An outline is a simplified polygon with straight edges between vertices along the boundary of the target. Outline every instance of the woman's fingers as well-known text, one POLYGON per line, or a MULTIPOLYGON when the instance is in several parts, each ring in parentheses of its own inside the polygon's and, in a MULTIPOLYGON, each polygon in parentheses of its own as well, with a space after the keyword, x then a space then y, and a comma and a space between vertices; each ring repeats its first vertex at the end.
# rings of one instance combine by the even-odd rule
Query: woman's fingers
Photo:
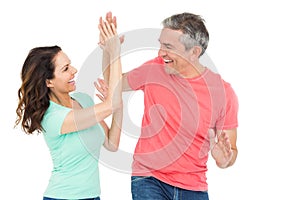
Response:
POLYGON ((102 31, 103 36, 106 36, 104 37, 109 38, 116 35, 117 33, 115 25, 113 23, 109 23, 106 21, 105 21, 101 24, 99 24, 100 28, 99 26, 101 33, 102 31))
POLYGON ((102 101, 105 101, 105 99, 102 95, 98 94, 95 95, 102 101))
POLYGON ((106 12, 106 21, 111 24, 112 22, 115 26, 116 28, 117 26, 117 20, 116 16, 114 16, 113 17, 112 12, 108 12, 107 14, 106 12))
POLYGON ((105 83, 103 79, 99 79, 98 77, 97 81, 94 82, 94 85, 97 90, 100 94, 96 94, 96 95, 100 100, 104 101, 106 99, 108 92, 108 87, 106 83, 105 83))
POLYGON ((114 23, 111 23, 110 26, 112 30, 112 34, 115 35, 117 34, 116 27, 114 23))

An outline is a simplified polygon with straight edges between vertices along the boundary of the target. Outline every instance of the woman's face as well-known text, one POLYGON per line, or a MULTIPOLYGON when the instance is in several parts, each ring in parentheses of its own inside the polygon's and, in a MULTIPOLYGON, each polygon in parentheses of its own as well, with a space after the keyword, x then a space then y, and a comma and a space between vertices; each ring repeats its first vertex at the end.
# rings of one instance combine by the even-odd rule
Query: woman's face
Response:
POLYGON ((53 92, 58 95, 60 94, 67 93, 74 91, 76 88, 75 81, 74 79, 77 72, 77 69, 72 66, 70 60, 66 54, 62 51, 58 52, 54 59, 55 63, 54 78, 47 81, 47 85, 50 89, 53 92))

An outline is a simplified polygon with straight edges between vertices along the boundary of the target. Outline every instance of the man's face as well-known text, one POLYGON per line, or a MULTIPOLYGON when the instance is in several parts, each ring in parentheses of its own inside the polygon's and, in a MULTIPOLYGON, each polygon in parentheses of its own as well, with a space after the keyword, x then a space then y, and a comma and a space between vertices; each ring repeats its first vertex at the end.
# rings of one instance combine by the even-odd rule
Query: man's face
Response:
POLYGON ((190 56, 190 51, 185 51, 185 46, 181 43, 179 39, 180 37, 183 33, 180 31, 164 28, 161 32, 159 40, 160 44, 160 48, 158 54, 161 58, 162 57, 165 63, 166 71, 171 74, 184 74, 186 70, 186 69, 191 63, 189 62, 190 56))

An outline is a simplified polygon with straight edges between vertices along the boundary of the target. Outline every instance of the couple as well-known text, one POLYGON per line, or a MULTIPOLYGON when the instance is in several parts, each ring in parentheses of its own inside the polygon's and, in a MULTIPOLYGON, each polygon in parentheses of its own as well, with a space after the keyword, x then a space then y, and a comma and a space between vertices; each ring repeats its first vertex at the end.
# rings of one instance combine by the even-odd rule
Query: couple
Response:
POLYGON ((204 54, 208 44, 209 35, 204 24, 204 20, 198 15, 187 13, 176 14, 162 21, 163 27, 159 39, 160 47, 157 57, 122 75, 120 56, 121 44, 124 38, 118 36, 116 18, 109 11, 103 21, 101 17, 98 26, 100 31, 99 44, 103 51, 104 80, 97 80, 94 85, 99 92, 98 97, 102 102, 94 104, 93 99, 85 93, 75 92, 76 87, 74 79, 77 70, 73 67, 69 58, 59 46, 43 47, 38 47, 31 50, 24 63, 21 73, 22 84, 18 92, 19 102, 16 112, 18 116, 16 125, 20 124, 26 133, 42 132, 51 154, 54 168, 47 188, 44 194, 44 200, 59 199, 100 199, 100 187, 98 163, 101 145, 111 151, 117 151, 119 145, 123 113, 122 91, 135 90, 144 90, 144 113, 142 122, 141 135, 136 146, 132 166, 131 189, 132 199, 136 200, 189 199, 209 200, 206 176, 208 155, 210 150, 218 168, 226 168, 234 164, 237 156, 237 146, 236 148, 238 101, 236 95, 229 83, 225 82, 219 75, 214 73, 199 62, 200 56, 204 54), (110 126, 103 120, 111 115, 112 119, 110 126))

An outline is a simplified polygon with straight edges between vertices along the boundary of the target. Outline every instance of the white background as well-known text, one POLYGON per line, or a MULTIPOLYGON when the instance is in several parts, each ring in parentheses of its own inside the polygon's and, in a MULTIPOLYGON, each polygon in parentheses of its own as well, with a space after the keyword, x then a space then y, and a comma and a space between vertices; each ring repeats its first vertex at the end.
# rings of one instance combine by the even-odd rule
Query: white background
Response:
MULTIPOLYGON (((210 41, 207 51, 223 78, 231 83, 239 98, 240 106, 238 136, 239 156, 234 166, 224 170, 218 168, 209 160, 208 180, 210 199, 215 200, 290 199, 299 199, 299 138, 299 101, 299 56, 300 34, 299 23, 300 15, 297 0, 273 1, 262 0, 242 1, 235 0, 219 1, 188 0, 180 1, 169 0, 153 1, 130 1, 102 0, 76 1, 56 0, 50 1, 28 0, 12 0, 0 2, 0 24, 1 28, 0 47, 1 52, 0 67, 1 106, 0 119, 1 130, 0 147, 0 199, 15 199, 36 200, 41 199, 49 178, 52 166, 51 159, 42 135, 26 135, 18 128, 13 130, 17 100, 17 91, 20 85, 20 70, 28 52, 32 47, 58 44, 72 60, 73 65, 79 69, 87 57, 96 47, 98 40, 97 22, 100 15, 104 16, 107 11, 112 11, 118 18, 120 33, 140 28, 160 28, 160 21, 173 14, 186 11, 203 15, 210 34, 210 41)), ((130 187, 130 174, 114 170, 100 163, 102 200, 131 200, 130 187)), ((138 61, 147 60, 133 54, 123 64, 125 70, 138 61)), ((134 143, 127 142, 124 136, 120 146, 122 150, 130 152, 134 149, 134 143)), ((135 102, 142 105, 141 99, 135 102)))

